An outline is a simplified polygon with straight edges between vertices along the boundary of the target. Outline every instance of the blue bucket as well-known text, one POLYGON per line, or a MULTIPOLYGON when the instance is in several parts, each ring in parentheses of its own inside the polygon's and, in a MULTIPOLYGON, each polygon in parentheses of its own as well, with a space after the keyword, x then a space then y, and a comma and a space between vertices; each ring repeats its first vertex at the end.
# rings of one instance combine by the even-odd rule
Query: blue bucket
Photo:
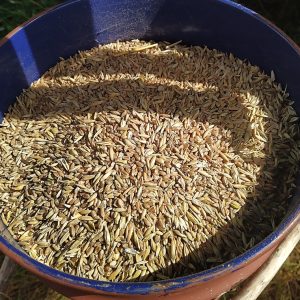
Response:
MULTIPOLYGON (((89 49, 97 45, 122 40, 138 39, 175 42, 181 39, 184 44, 206 46, 230 53, 242 59, 246 59, 269 74, 273 70, 279 83, 288 87, 288 91, 295 103, 295 108, 300 115, 300 52, 298 47, 281 31, 265 19, 253 11, 231 1, 223 0, 191 0, 187 1, 175 0, 76 0, 67 2, 43 13, 17 28, 0 42, 0 120, 20 93, 52 66, 58 62, 60 57, 66 58, 81 50, 89 49)), ((3 224, 0 245, 1 250, 22 266, 38 276, 52 287, 73 299, 156 299, 162 297, 166 299, 212 299, 227 291, 232 287, 249 276, 262 265, 281 241, 300 219, 299 185, 297 185, 297 191, 288 213, 276 230, 261 242, 237 258, 205 271, 188 276, 156 282, 122 283, 103 282, 81 278, 58 271, 43 264, 26 255, 14 241, 3 224)))

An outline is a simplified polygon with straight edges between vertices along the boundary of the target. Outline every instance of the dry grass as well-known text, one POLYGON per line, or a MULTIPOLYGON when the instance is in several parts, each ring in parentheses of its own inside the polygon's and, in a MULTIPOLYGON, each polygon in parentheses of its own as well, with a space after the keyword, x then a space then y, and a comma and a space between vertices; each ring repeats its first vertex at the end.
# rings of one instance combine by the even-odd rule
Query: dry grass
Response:
POLYGON ((260 297, 259 300, 270 300, 268 299, 285 300, 290 299, 295 300, 299 299, 300 291, 300 243, 295 249, 283 266, 276 276, 271 282, 264 292, 260 297))
MULTIPOLYGON (((292 253, 283 265, 282 267, 271 282, 266 288, 263 292, 258 298, 258 300, 268 300, 272 299, 277 300, 298 300, 300 293, 300 263, 299 265, 300 257, 300 243, 292 253)), ((239 286, 232 291, 229 292, 221 297, 221 300, 229 300, 239 292, 239 286)))

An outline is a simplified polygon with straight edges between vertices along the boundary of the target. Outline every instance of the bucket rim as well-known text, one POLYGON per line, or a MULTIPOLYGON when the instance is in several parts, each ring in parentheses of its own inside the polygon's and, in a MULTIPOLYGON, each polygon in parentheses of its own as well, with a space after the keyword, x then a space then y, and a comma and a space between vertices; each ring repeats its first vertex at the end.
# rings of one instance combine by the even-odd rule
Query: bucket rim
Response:
MULTIPOLYGON (((8 242, 1 234, 0 239, 0 247, 2 251, 14 260, 16 260, 24 267, 45 278, 61 282, 62 281, 68 285, 86 289, 96 292, 102 291, 107 293, 116 294, 143 295, 153 293, 164 293, 189 286, 198 284, 223 275, 229 272, 233 272, 243 267, 243 266, 269 250, 285 235, 290 231, 297 222, 300 222, 300 195, 296 193, 293 197, 296 202, 275 230, 260 242, 250 249, 238 256, 224 263, 212 268, 186 276, 178 277, 171 279, 148 282, 109 282, 89 279, 65 273, 48 266, 34 259, 8 242)), ((292 39, 279 28, 266 18, 254 11, 240 4, 230 0, 213 0, 224 5, 230 6, 256 19, 264 24, 288 43, 298 55, 300 60, 300 48, 292 39)), ((30 19, 14 29, 0 40, 0 47, 10 40, 16 34, 35 21, 64 7, 72 5, 75 3, 89 0, 69 0, 45 10, 30 19)))

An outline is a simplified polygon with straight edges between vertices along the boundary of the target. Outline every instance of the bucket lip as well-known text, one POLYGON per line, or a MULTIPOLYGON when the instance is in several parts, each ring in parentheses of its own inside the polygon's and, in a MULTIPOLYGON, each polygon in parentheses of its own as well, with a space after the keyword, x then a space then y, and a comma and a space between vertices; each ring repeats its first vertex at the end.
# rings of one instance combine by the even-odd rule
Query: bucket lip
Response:
MULTIPOLYGON (((61 280, 70 285, 94 290, 96 292, 100 290, 108 293, 121 294, 144 294, 164 292, 170 292, 176 289, 199 283, 204 282, 227 273, 236 271, 259 255, 271 248, 276 242, 281 237, 292 228, 293 225, 300 220, 300 200, 299 193, 296 193, 293 198, 297 202, 275 230, 259 243, 239 256, 224 263, 210 269, 189 275, 172 279, 149 282, 110 282, 88 279, 62 272, 46 265, 32 258, 11 244, 1 235, 0 238, 0 244, 9 252, 12 257, 17 257, 23 261, 24 265, 33 268, 37 273, 47 277, 48 279, 61 280)), ((254 11, 242 5, 230 0, 213 0, 224 5, 230 6, 256 19, 268 27, 286 41, 300 57, 300 48, 293 40, 280 29, 270 21, 254 11)), ((5 36, 0 42, 0 47, 4 44, 18 32, 31 23, 49 13, 53 12, 62 8, 83 1, 81 0, 68 0, 61 4, 55 6, 38 14, 16 28, 5 36)))
POLYGON ((210 269, 189 275, 166 280, 162 280, 153 282, 111 282, 88 279, 62 272, 46 265, 32 258, 11 244, 2 236, 0 236, 0 243, 10 251, 13 260, 15 256, 23 260, 23 265, 32 268, 39 274, 48 279, 53 279, 61 281, 77 288, 81 287, 91 289, 95 291, 101 291, 116 294, 138 294, 142 295, 151 293, 170 292, 179 288, 183 288, 189 285, 194 285, 205 282, 217 277, 224 275, 229 272, 235 272, 254 259, 257 255, 261 254, 271 248, 277 240, 290 230, 296 222, 300 222, 300 203, 298 203, 295 208, 280 224, 274 231, 263 240, 252 248, 237 257, 210 269))

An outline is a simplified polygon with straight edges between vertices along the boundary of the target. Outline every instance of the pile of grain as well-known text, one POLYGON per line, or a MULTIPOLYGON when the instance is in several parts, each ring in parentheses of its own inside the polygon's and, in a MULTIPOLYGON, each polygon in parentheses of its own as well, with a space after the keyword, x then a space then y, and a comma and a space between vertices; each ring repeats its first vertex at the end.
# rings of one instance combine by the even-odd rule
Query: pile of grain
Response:
POLYGON ((283 217, 290 202, 299 160, 298 129, 297 118, 287 94, 274 81, 274 73, 269 77, 248 63, 214 50, 198 47, 187 47, 165 43, 153 44, 134 40, 110 44, 82 52, 69 59, 60 61, 22 94, 6 116, 0 128, 0 182, 1 218, 21 247, 32 257, 59 270, 93 279, 119 281, 163 279, 188 274, 214 266, 244 252, 269 234, 283 217))

